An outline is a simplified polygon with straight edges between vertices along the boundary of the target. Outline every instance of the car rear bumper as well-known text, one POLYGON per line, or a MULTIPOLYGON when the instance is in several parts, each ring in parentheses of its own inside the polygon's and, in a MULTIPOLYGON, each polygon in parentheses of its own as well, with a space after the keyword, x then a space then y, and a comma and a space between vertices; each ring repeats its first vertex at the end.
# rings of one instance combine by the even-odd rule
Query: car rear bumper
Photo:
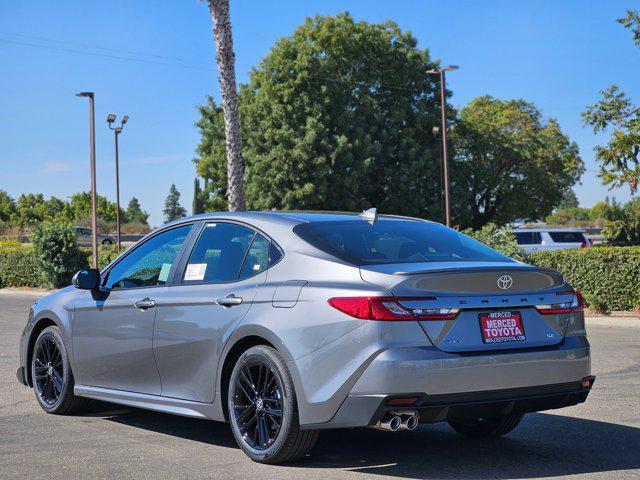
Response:
POLYGON ((527 413, 560 408, 576 405, 585 401, 596 378, 591 376, 576 382, 510 389, 439 395, 414 394, 417 399, 412 403, 405 403, 401 405, 391 405, 390 402, 408 397, 408 394, 401 397, 394 395, 369 395, 349 396, 345 401, 332 421, 325 424, 304 426, 304 428, 344 428, 373 426, 385 416, 395 412, 415 411, 421 423, 433 423, 445 421, 456 421, 490 417, 518 413, 527 413))
POLYGON ((593 383, 590 368, 590 348, 585 336, 566 338, 557 346, 517 350, 458 354, 446 353, 432 346, 389 349, 382 352, 368 365, 330 421, 322 424, 307 425, 303 428, 341 428, 374 425, 385 413, 395 410, 417 410, 421 422, 435 422, 539 411, 563 407, 584 402, 593 383), (416 401, 394 406, 387 405, 389 400, 398 397, 414 397, 416 401), (583 380, 588 382, 588 386, 583 385, 583 380))

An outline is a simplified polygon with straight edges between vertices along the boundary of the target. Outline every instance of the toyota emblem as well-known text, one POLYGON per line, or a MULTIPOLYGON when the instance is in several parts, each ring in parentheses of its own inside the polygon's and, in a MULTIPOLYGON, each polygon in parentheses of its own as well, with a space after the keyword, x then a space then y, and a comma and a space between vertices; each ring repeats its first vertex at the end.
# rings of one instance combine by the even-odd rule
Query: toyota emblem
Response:
POLYGON ((505 290, 510 288, 513 284, 513 280, 511 276, 509 275, 503 275, 497 279, 497 285, 500 289, 505 290))

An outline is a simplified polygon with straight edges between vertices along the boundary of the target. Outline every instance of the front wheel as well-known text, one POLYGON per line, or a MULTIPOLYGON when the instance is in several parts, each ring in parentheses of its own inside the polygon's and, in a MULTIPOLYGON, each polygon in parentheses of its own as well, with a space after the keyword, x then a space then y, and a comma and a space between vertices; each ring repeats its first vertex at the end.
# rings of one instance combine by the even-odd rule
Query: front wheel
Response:
POLYGON ((113 243, 111 239, 105 239, 102 241, 102 245, 105 246, 111 246, 113 243))
POLYGON ((46 328, 39 334, 34 346, 31 362, 32 381, 36 397, 40 405, 47 413, 56 414, 69 414, 77 412, 86 407, 88 400, 73 395, 74 380, 67 354, 59 328, 52 326, 46 328))
POLYGON ((318 431, 300 430, 295 388, 291 376, 283 359, 275 349, 265 346, 255 346, 243 353, 237 361, 230 378, 228 394, 228 405, 229 419, 234 436, 241 449, 255 462, 273 464, 291 462, 303 456, 311 450, 318 437, 318 431))
POLYGON ((507 434, 516 428, 523 418, 523 414, 510 414, 492 418, 484 418, 467 421, 448 422, 451 427, 458 433, 465 436, 476 438, 495 438, 507 434))

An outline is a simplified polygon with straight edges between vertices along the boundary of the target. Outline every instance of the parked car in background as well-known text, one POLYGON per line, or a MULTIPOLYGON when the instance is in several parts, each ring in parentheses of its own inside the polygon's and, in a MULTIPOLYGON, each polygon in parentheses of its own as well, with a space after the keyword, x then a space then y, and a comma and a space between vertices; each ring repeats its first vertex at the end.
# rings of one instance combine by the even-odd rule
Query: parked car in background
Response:
POLYGON ((89 398, 175 414, 229 422, 238 445, 254 461, 283 464, 306 455, 323 429, 371 427, 390 432, 412 430, 420 423, 448 422, 456 432, 470 437, 491 438, 510 433, 527 413, 584 403, 593 383, 582 298, 558 271, 520 263, 456 231, 434 222, 383 215, 368 211, 361 215, 289 212, 212 213, 174 221, 146 236, 101 271, 84 269, 74 276, 73 285, 40 299, 32 306, 20 343, 19 381, 34 388, 37 402, 50 414, 80 412, 89 398))
POLYGON ((513 230, 517 242, 528 253, 544 250, 575 249, 590 247, 591 243, 587 237, 584 229, 570 228, 518 228, 513 230))
MULTIPOLYGON (((92 232, 90 228, 86 227, 78 226, 74 226, 76 237, 76 241, 78 245, 83 246, 92 246, 92 232)), ((111 245, 115 243, 115 238, 109 235, 105 234, 97 234, 98 244, 105 245, 111 245)))

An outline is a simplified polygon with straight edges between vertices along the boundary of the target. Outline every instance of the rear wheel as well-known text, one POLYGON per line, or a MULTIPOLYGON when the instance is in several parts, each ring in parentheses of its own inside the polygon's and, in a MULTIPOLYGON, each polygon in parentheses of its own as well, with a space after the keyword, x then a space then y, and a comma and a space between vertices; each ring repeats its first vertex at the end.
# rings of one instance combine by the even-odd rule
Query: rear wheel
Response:
POLYGON ((243 353, 237 361, 230 378, 228 394, 228 405, 229 419, 235 439, 244 452, 254 461, 271 464, 291 462, 303 456, 311 450, 318 437, 318 431, 300 430, 296 396, 293 381, 284 361, 277 351, 267 346, 255 346, 243 353))
POLYGON ((110 239, 105 239, 102 241, 102 245, 107 246, 109 246, 113 244, 112 240, 110 239))
POLYGON ((447 422, 456 432, 465 436, 476 438, 495 438, 507 434, 516 428, 523 418, 523 414, 511 414, 492 418, 485 418, 467 421, 447 422))
POLYGON ((85 408, 89 401, 73 395, 74 380, 65 347, 58 327, 50 326, 42 330, 35 343, 31 363, 32 380, 36 397, 40 405, 47 413, 56 414, 69 414, 77 412, 85 408))

